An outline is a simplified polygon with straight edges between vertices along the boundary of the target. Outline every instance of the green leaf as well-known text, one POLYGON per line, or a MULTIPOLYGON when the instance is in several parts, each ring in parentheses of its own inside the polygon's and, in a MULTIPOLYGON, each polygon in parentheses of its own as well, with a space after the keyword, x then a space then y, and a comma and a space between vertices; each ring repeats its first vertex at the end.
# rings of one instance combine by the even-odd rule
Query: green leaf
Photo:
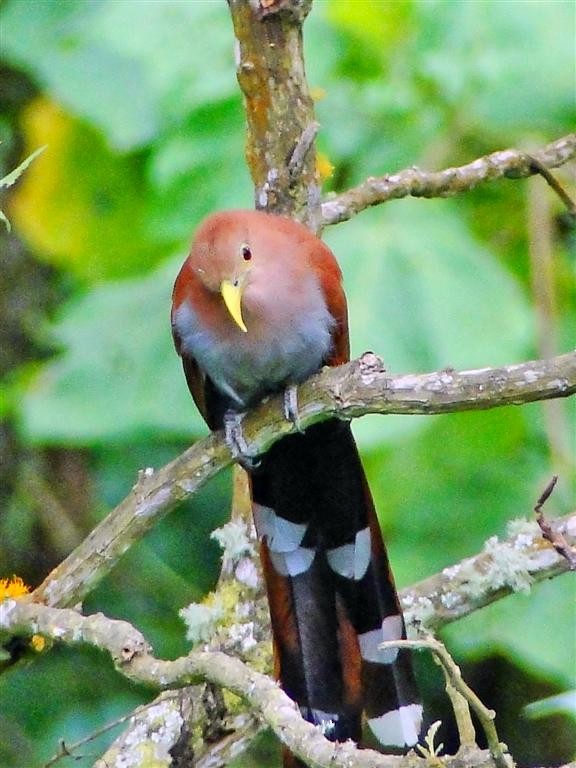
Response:
POLYGON ((137 5, 106 0, 96 3, 38 3, 31 0, 20 0, 6 5, 1 17, 4 52, 9 61, 32 72, 50 95, 73 114, 87 120, 101 130, 114 148, 126 151, 148 144, 166 127, 181 119, 198 104, 229 97, 237 92, 234 70, 232 37, 227 7, 218 3, 185 3, 169 0, 158 3, 141 2, 137 5))
POLYGON ((528 422, 536 416, 536 406, 528 406, 521 410, 510 407, 491 411, 445 415, 433 418, 410 417, 426 427, 417 435, 407 433, 404 440, 366 453, 365 463, 371 488, 384 522, 394 533, 393 544, 397 551, 393 568, 400 583, 405 584, 424 578, 464 557, 475 554, 489 536, 505 531, 506 522, 530 510, 539 494, 546 463, 545 457, 532 449, 528 422))
POLYGON ((495 652, 508 656, 513 662, 563 686, 573 685, 576 665, 576 647, 574 640, 576 629, 576 589, 569 573, 562 577, 536 585, 528 595, 518 594, 505 599, 476 612, 445 631, 453 650, 474 659, 484 658, 495 652))
POLYGON ((559 695, 549 697, 532 702, 524 708, 524 714, 531 719, 537 719, 547 717, 558 714, 569 714, 576 718, 576 690, 571 690, 559 695))
POLYGON ((392 371, 424 371, 450 366, 457 368, 503 364, 521 360, 530 345, 532 324, 528 306, 518 283, 490 251, 476 240, 457 216, 457 210, 447 201, 413 201, 389 206, 382 210, 365 214, 342 227, 327 231, 326 238, 341 262, 349 301, 354 355, 369 348, 382 355, 392 371))
POLYGON ((236 98, 207 105, 193 111, 183 127, 179 125, 177 130, 168 134, 153 148, 148 165, 148 179, 154 193, 151 205, 150 220, 154 230, 150 233, 157 239, 172 241, 189 241, 193 225, 213 210, 234 208, 251 199, 253 192, 244 158, 244 138, 241 128, 244 121, 240 99, 236 98))
POLYGON ((83 280, 120 277, 141 272, 158 262, 162 252, 151 236, 147 213, 143 164, 138 157, 112 153, 100 133, 85 124, 72 118, 53 103, 40 98, 29 103, 22 120, 28 146, 35 146, 42 140, 48 140, 50 149, 41 162, 31 168, 11 198, 11 217, 16 228, 43 260, 69 269, 83 280))
POLYGON ((568 2, 536 3, 526 0, 491 3, 489 14, 484 3, 464 3, 452 4, 434 0, 419 5, 419 22, 426 30, 426 37, 416 69, 422 78, 439 88, 441 97, 466 110, 466 121, 483 131, 510 130, 561 132, 557 120, 574 120, 574 75, 566 63, 574 58, 573 28, 576 20, 574 4, 568 2))
MULTIPOLYGON (((326 233, 326 239, 341 263, 348 300, 353 356, 370 349, 380 355, 391 372, 423 372, 447 367, 468 368, 506 364, 524 359, 530 346, 532 322, 526 301, 518 284, 489 250, 478 242, 458 217, 456 208, 447 201, 411 201, 364 213, 356 219, 326 233)), ((417 423, 414 417, 381 420, 380 416, 362 419, 357 431, 365 445, 375 444, 417 423)))
POLYGON ((164 0, 160 3, 144 2, 139 4, 136 14, 132 3, 121 3, 114 0, 99 3, 100 9, 91 34, 95 39, 103 39, 112 49, 138 63, 143 69, 148 90, 161 112, 163 126, 170 126, 188 116, 191 110, 200 105, 213 104, 239 94, 235 73, 233 33, 229 12, 225 4, 209 2, 184 3, 179 0, 164 0))
POLYGON ((161 436, 185 439, 205 430, 188 393, 171 338, 169 315, 171 289, 179 266, 173 261, 146 277, 102 285, 67 305, 49 332, 52 342, 62 350, 32 382, 22 401, 21 426, 28 439, 42 442, 84 445, 110 441, 123 441, 161 436))
POLYGON ((130 149, 146 143, 157 131, 161 115, 147 85, 146 72, 143 64, 116 50, 97 34, 96 27, 99 17, 106 12, 107 3, 37 3, 30 0, 6 4, 1 16, 4 56, 15 66, 26 69, 34 74, 46 91, 71 112, 103 130, 112 144, 118 149, 130 149))

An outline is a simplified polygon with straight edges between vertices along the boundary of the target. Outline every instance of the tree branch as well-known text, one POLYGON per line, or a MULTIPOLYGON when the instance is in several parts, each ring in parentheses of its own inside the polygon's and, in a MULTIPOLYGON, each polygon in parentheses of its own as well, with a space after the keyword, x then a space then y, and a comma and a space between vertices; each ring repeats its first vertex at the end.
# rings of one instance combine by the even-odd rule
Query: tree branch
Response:
MULTIPOLYGON (((390 376, 375 355, 367 353, 357 361, 321 372, 298 388, 299 420, 301 429, 331 417, 350 419, 370 413, 427 415, 468 410, 479 410, 568 396, 576 392, 576 352, 554 358, 492 369, 488 368, 459 372, 449 369, 427 374, 390 376)), ((33 593, 34 599, 52 606, 64 607, 76 604, 111 570, 125 551, 180 502, 192 495, 207 481, 233 461, 220 433, 213 433, 190 448, 159 471, 144 470, 132 491, 44 581, 33 593)), ((285 418, 282 396, 269 399, 245 416, 242 423, 243 433, 250 452, 258 456, 280 438, 295 431, 295 425, 285 418)))
POLYGON ((93 768, 125 768, 128 757, 130 768, 164 768, 170 768, 177 765, 186 766, 194 763, 175 760, 174 752, 188 734, 187 723, 192 714, 193 699, 187 686, 183 686, 178 690, 166 690, 150 704, 137 708, 130 717, 128 726, 116 740, 111 744, 103 755, 93 763, 93 768))
MULTIPOLYGON (((303 720, 296 706, 274 681, 267 676, 251 669, 240 660, 219 652, 194 651, 173 661, 160 660, 154 657, 145 638, 127 622, 110 619, 101 614, 85 617, 73 610, 51 608, 21 600, 9 599, 0 604, 0 631, 10 634, 29 634, 33 632, 70 645, 88 643, 108 652, 114 661, 119 672, 131 680, 161 690, 179 688, 208 680, 237 694, 269 724, 277 736, 292 753, 319 768, 389 768, 421 768, 427 764, 425 760, 412 753, 406 756, 383 755, 370 750, 359 750, 352 742, 336 743, 328 741, 317 727, 303 720)), ((459 768, 463 765, 491 768, 496 764, 488 752, 468 746, 452 757, 442 758, 446 768, 459 768)))
MULTIPOLYGON (((446 625, 514 592, 527 591, 535 583, 549 579, 571 570, 570 560, 557 550, 555 544, 543 535, 536 521, 513 520, 508 525, 509 537, 501 541, 496 537, 492 537, 485 543, 483 551, 403 590, 400 595, 407 626, 435 631, 446 625)), ((576 513, 571 515, 546 522, 553 539, 560 536, 567 547, 576 547, 576 513)))
POLYGON ((576 157, 576 132, 556 140, 530 155, 518 150, 510 149, 495 152, 475 160, 468 164, 435 172, 424 171, 416 167, 409 168, 393 174, 369 178, 357 186, 338 195, 325 198, 321 207, 323 225, 331 225, 347 220, 368 207, 407 196, 431 198, 452 196, 473 189, 480 184, 505 177, 513 179, 526 177, 540 173, 539 164, 546 168, 555 168, 576 157))
MULTIPOLYGON (((325 751, 336 749, 300 719, 292 704, 269 678, 249 669, 238 660, 221 653, 194 653, 176 662, 166 662, 152 658, 150 647, 140 632, 127 622, 110 619, 99 613, 86 617, 74 610, 49 608, 30 601, 30 597, 0 602, 0 634, 28 636, 38 634, 70 644, 89 643, 107 651, 121 672, 135 680, 162 689, 179 687, 208 680, 238 693, 270 725, 291 749, 295 740, 301 750, 298 754, 313 755, 317 765, 349 765, 345 760, 353 758, 355 766, 385 766, 389 768, 405 768, 425 765, 414 758, 403 759, 379 756, 379 762, 370 762, 372 753, 351 751, 341 745, 335 758, 325 751), (224 667, 221 662, 222 658, 229 660, 224 667)), ((532 583, 553 577, 569 570, 570 563, 540 531, 536 522, 515 521, 511 537, 501 542, 491 538, 482 553, 445 569, 440 573, 402 591, 400 596, 408 624, 418 628, 436 629, 514 591, 528 588, 532 583)), ((562 536, 568 546, 576 545, 576 514, 548 522, 550 530, 562 536)), ((459 757, 465 765, 493 765, 487 754, 460 750, 459 757)), ((227 742, 235 743, 233 733, 215 747, 217 754, 206 753, 208 764, 212 765, 227 742)), ((265 603, 263 592, 255 599, 253 591, 251 596, 234 601, 232 609, 240 603, 244 607, 250 599, 265 603)), ((238 629, 238 615, 221 619, 228 629, 238 629)), ((242 729, 238 740, 244 744, 246 734, 242 729)), ((252 720, 248 727, 252 734, 257 726, 252 720)), ((258 610, 251 612, 246 621, 252 621, 258 610)), ((254 655, 262 657, 262 652, 255 648, 254 655)), ((213 636, 218 639, 221 634, 216 628, 213 636)))
POLYGON ((244 0, 228 0, 237 44, 237 79, 243 93, 248 126, 246 158, 255 185, 255 207, 297 218, 317 231, 320 217, 320 188, 315 162, 314 138, 318 128, 305 74, 302 44, 302 24, 311 6, 311 0, 263 0, 251 2, 244 0))

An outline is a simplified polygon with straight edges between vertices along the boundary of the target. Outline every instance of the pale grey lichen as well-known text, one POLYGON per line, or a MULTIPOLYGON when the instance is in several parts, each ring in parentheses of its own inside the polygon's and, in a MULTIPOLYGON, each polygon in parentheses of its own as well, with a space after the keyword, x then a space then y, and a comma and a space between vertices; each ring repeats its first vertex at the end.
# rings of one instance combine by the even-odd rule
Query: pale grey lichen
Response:
POLYGON ((239 619, 248 618, 254 611, 254 603, 250 601, 243 601, 238 603, 235 609, 236 614, 239 619))
POLYGON ((457 593, 457 592, 451 591, 442 593, 440 600, 443 606, 448 609, 453 609, 458 605, 462 603, 462 596, 457 593))
POLYGON ((10 615, 16 607, 16 601, 13 599, 6 599, 0 603, 0 627, 8 627, 10 624, 10 615))
POLYGON ((435 610, 433 601, 427 597, 421 596, 409 595, 402 601, 405 622, 409 631, 411 627, 416 628, 420 626, 425 626, 428 622, 435 614, 435 610))
POLYGON ((240 650, 244 653, 246 653, 257 645, 257 641, 254 636, 254 622, 233 624, 229 630, 229 636, 230 640, 239 646, 240 650))
POLYGON ((461 569, 461 565, 462 564, 458 563, 454 565, 443 569, 442 574, 446 578, 451 580, 456 578, 460 573, 461 569))
POLYGON ((524 518, 516 518, 509 521, 506 526, 506 531, 509 538, 514 539, 518 537, 531 544, 534 540, 535 537, 540 535, 540 529, 535 521, 524 518))
POLYGON ((125 733, 96 765, 111 768, 167 768, 173 763, 170 751, 180 736, 184 721, 175 702, 163 701, 144 710, 130 720, 130 725, 125 733))
POLYGON ((484 547, 484 553, 490 556, 483 561, 481 572, 471 565, 469 574, 464 585, 465 591, 473 597, 485 592, 487 587, 493 591, 509 586, 514 592, 529 592, 533 580, 529 572, 530 564, 530 556, 525 549, 519 550, 508 542, 501 542, 496 535, 486 541, 484 547))
POLYGON ((217 601, 214 605, 210 605, 193 603, 180 610, 179 614, 186 624, 186 637, 194 644, 208 641, 215 631, 218 623, 222 618, 224 614, 222 606, 217 601))
POLYGON ((258 586, 258 572, 254 561, 249 557, 243 557, 238 563, 235 570, 235 576, 238 581, 252 589, 256 589, 258 586))
POLYGON ((224 562, 237 562, 241 557, 254 554, 253 546, 249 538, 247 524, 243 521, 230 521, 223 526, 214 530, 211 534, 211 538, 217 541, 223 550, 223 558, 224 562))
POLYGON ((537 381, 539 377, 538 373, 534 371, 530 370, 526 370, 524 374, 524 378, 527 383, 533 383, 537 381))

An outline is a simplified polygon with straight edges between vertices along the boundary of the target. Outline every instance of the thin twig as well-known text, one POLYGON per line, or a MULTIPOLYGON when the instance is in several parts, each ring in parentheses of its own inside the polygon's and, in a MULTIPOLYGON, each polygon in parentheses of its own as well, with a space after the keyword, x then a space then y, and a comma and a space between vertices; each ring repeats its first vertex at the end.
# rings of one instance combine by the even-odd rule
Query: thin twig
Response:
POLYGON ((55 765, 62 759, 68 757, 74 757, 74 759, 79 759, 74 754, 79 748, 95 740, 108 732, 117 726, 122 724, 137 716, 156 704, 156 699, 155 701, 139 706, 134 710, 127 714, 116 719, 93 731, 86 736, 69 745, 63 740, 60 741, 60 751, 54 755, 44 764, 44 768, 50 768, 55 765))
POLYGON ((451 683, 450 677, 444 666, 436 659, 437 663, 441 666, 444 674, 445 680, 446 693, 450 699, 456 722, 459 740, 462 745, 469 746, 476 744, 475 732, 468 702, 461 692, 451 683))
MULTIPOLYGON (((381 644, 380 648, 391 648, 398 647, 416 650, 425 649, 430 650, 441 665, 445 673, 450 686, 456 690, 473 710, 477 717, 485 733, 491 754, 499 768, 509 768, 513 763, 511 757, 505 750, 505 746, 500 743, 494 722, 495 712, 484 705, 477 695, 466 683, 462 677, 461 671, 443 644, 435 638, 428 637, 424 639, 412 640, 400 640, 388 641, 381 644)), ((467 734, 469 727, 465 722, 461 729, 467 734)), ((462 716, 458 706, 454 711, 457 717, 462 716)))
POLYGON ((570 545, 561 531, 554 529, 551 523, 544 517, 543 506, 549 498, 554 490, 558 479, 557 475, 553 477, 539 498, 534 508, 536 515, 536 520, 542 532, 543 537, 550 542, 556 551, 568 562, 570 570, 576 570, 576 549, 570 545))
POLYGON ((540 496, 534 508, 535 513, 539 516, 542 512, 543 505, 547 502, 554 490, 556 486, 558 480, 558 476, 554 475, 540 496))
POLYGON ((531 165, 535 173, 537 173, 543 177, 565 205, 567 209, 572 215, 576 215, 576 204, 568 193, 561 184, 545 165, 538 158, 531 155, 526 155, 531 161, 531 165))

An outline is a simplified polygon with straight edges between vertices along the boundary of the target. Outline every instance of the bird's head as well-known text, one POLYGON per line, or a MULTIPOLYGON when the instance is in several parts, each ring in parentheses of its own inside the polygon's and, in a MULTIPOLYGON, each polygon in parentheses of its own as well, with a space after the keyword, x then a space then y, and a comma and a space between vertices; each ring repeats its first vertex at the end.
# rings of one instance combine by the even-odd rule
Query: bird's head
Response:
POLYGON ((325 245, 303 225, 285 217, 259 211, 233 210, 213 214, 204 220, 197 231, 182 280, 176 280, 175 301, 178 306, 185 294, 186 276, 193 279, 187 288, 206 293, 205 314, 210 306, 217 312, 210 316, 223 333, 229 326, 227 320, 231 318, 236 327, 259 343, 266 337, 279 339, 300 323, 302 317, 329 325, 332 303, 336 317, 345 314, 345 303, 341 286, 341 274, 333 255, 325 245))
POLYGON ((242 299, 250 278, 255 262, 250 234, 245 221, 233 212, 222 214, 216 214, 205 221, 198 232, 192 247, 189 262, 191 268, 203 285, 211 292, 220 294, 230 315, 238 327, 244 332, 248 331, 242 315, 242 299))

